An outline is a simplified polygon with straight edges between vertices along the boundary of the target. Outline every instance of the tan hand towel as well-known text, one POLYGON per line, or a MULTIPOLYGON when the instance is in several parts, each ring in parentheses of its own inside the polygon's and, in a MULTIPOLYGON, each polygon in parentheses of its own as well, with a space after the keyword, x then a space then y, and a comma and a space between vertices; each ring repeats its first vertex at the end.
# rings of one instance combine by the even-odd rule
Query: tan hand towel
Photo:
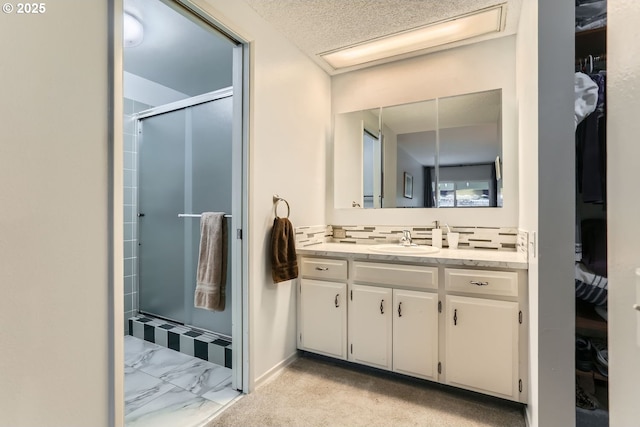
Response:
POLYGON ((199 223, 201 232, 197 273, 197 281, 194 300, 195 307, 211 310, 221 311, 225 310, 225 294, 227 250, 227 238, 226 225, 224 221, 224 213, 204 212, 199 223))
POLYGON ((272 276, 274 283, 278 283, 296 278, 298 275, 298 269, 296 252, 295 247, 295 236, 294 229, 290 221, 286 218, 275 218, 273 225, 271 237, 271 246, 272 254, 271 258, 272 276))

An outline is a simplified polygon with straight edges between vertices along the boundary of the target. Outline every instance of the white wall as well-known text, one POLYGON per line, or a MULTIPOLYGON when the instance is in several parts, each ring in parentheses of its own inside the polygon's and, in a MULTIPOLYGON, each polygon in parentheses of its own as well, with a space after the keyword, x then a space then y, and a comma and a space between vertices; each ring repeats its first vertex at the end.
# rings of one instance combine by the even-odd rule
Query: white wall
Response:
POLYGON ((517 45, 518 71, 518 97, 521 146, 520 165, 521 170, 519 226, 530 231, 530 253, 529 276, 530 338, 530 367, 528 419, 530 426, 575 426, 574 354, 575 320, 573 274, 574 213, 575 209, 574 179, 573 76, 574 3, 551 0, 523 1, 517 45))
MULTIPOLYGON (((0 68, 0 116, 3 122, 0 132, 0 281, 3 291, 0 308, 2 354, 0 358, 0 424, 9 426, 106 426, 114 424, 112 404, 113 350, 122 350, 121 342, 114 344, 112 323, 117 322, 117 335, 122 339, 122 317, 110 318, 114 303, 122 310, 122 290, 114 292, 117 302, 111 302, 109 255, 109 219, 108 64, 108 2, 79 2, 75 0, 58 0, 46 3, 47 11, 41 15, 2 14, 0 18, 0 50, 2 57, 0 68)), ((122 267, 115 280, 122 286, 122 267)))
POLYGON ((476 225, 495 226, 516 226, 518 219, 518 155, 515 80, 515 36, 510 36, 405 60, 338 75, 332 77, 332 113, 337 114, 383 106, 394 105, 467 93, 501 88, 503 100, 503 127, 502 131, 504 168, 504 208, 459 209, 384 209, 380 210, 336 209, 333 203, 334 179, 331 167, 328 184, 327 222, 331 224, 401 224, 412 225, 429 224, 436 219, 452 224, 468 223, 471 214, 476 225))
POLYGON ((296 354, 296 297, 294 281, 274 285, 270 273, 269 253, 270 232, 274 216, 272 198, 274 193, 286 198, 291 206, 291 219, 294 226, 325 224, 325 169, 326 147, 330 132, 330 79, 323 71, 264 21, 245 2, 222 0, 200 0, 196 1, 215 18, 247 40, 251 42, 250 97, 250 124, 249 229, 247 234, 249 247, 250 386, 264 378, 275 368, 296 354))
POLYGON ((608 2, 607 57, 608 61, 607 92, 607 136, 608 268, 609 289, 608 304, 609 321, 608 325, 610 426, 628 426, 637 425, 640 418, 640 406, 637 399, 640 394, 640 351, 637 335, 640 322, 640 316, 630 306, 639 300, 635 286, 634 270, 640 266, 640 250, 637 243, 640 239, 638 186, 640 182, 640 170, 637 165, 640 154, 640 144, 638 144, 640 107, 637 97, 640 84, 640 34, 635 29, 640 18, 640 11, 636 0, 620 0, 608 2))
POLYGON ((418 162, 415 158, 410 155, 402 148, 398 146, 397 150, 396 193, 396 202, 395 206, 400 207, 420 207, 424 206, 424 173, 422 164, 418 162), (413 178, 411 195, 412 193, 412 198, 404 198, 405 172, 410 174, 413 178))

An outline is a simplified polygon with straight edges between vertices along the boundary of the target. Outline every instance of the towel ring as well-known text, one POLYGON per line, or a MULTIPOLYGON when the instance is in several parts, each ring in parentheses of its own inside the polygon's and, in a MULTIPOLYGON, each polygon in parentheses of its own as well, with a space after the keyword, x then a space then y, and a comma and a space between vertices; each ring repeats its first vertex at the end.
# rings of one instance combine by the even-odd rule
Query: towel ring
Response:
POLYGON ((274 212, 276 217, 279 218, 277 210, 280 202, 284 202, 286 204, 287 210, 287 216, 284 218, 289 218, 290 214, 290 208, 289 204, 285 199, 278 196, 279 195, 274 195, 273 198, 273 203, 275 204, 274 208, 274 212))

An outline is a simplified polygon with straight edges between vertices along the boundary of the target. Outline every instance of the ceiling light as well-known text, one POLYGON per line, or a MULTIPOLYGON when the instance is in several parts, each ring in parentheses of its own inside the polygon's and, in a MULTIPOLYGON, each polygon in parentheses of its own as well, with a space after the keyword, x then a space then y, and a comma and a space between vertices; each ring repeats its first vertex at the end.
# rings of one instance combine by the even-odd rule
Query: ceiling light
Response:
POLYGON ((136 18, 128 13, 124 13, 123 30, 123 39, 124 47, 128 48, 137 46, 141 44, 143 40, 144 36, 144 30, 141 22, 136 18))
POLYGON ((501 31, 503 26, 503 5, 500 5, 429 25, 415 29, 401 32, 344 48, 320 54, 321 57, 335 69, 348 67, 446 44, 459 41, 489 33, 501 31))

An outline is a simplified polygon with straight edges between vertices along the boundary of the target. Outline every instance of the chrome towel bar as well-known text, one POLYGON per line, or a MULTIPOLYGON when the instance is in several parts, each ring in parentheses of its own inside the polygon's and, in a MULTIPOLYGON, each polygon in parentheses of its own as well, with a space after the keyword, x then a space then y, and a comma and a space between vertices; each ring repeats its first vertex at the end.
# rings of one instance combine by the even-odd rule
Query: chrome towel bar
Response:
MULTIPOLYGON (((203 215, 201 214, 189 214, 181 213, 183 214, 178 214, 178 217, 181 218, 199 218, 203 215)), ((225 214, 224 217, 226 218, 230 218, 233 216, 229 214, 225 214)))

